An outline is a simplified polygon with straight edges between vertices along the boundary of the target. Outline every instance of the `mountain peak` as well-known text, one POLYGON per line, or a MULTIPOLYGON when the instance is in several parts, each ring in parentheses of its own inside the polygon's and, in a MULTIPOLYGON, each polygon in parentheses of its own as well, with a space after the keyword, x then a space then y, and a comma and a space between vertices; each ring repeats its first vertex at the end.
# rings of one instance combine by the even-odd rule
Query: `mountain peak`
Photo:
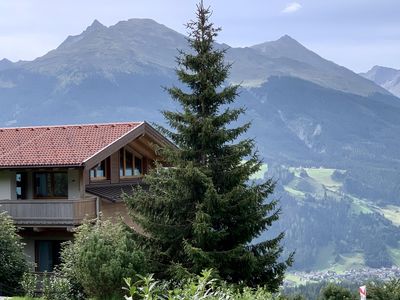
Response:
POLYGON ((386 89, 398 97, 400 97, 400 70, 388 67, 378 66, 380 65, 376 65, 365 73, 360 73, 360 75, 368 79, 373 81, 379 85, 386 89))
POLYGON ((286 34, 274 41, 269 41, 259 44, 252 46, 251 47, 251 48, 259 50, 263 52, 269 52, 271 48, 283 50, 281 49, 283 48, 294 50, 296 48, 302 48, 302 50, 310 51, 307 49, 300 43, 289 35, 286 34))
POLYGON ((288 42, 294 42, 298 43, 298 41, 294 39, 290 36, 286 34, 284 35, 277 40, 277 41, 288 42))
POLYGON ((108 27, 106 27, 106 26, 101 23, 96 19, 95 19, 90 26, 89 25, 85 31, 86 32, 90 32, 102 30, 108 27))
POLYGON ((377 65, 376 65, 372 67, 370 71, 367 72, 374 71, 382 71, 382 70, 386 71, 395 72, 400 71, 398 70, 393 68, 377 65))
POLYGON ((5 58, 4 57, 1 61, 0 59, 0 70, 6 69, 12 67, 14 65, 13 62, 5 58))

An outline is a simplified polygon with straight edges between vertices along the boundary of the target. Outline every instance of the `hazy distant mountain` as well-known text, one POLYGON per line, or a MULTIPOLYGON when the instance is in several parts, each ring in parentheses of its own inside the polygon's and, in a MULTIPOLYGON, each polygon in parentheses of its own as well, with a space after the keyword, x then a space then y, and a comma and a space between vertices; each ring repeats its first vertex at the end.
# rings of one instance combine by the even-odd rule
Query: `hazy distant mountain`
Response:
MULTIPOLYGON (((393 225, 389 217, 396 214, 400 191, 400 138, 400 100, 379 85, 319 56, 287 35, 278 40, 244 48, 234 48, 224 44, 216 46, 227 50, 226 60, 233 63, 229 81, 243 84, 238 104, 247 107, 247 114, 241 121, 252 120, 253 124, 248 136, 255 137, 261 154, 270 167, 269 174, 281 179, 279 187, 284 210, 291 217, 310 218, 309 210, 315 215, 306 223, 296 224, 296 228, 288 228, 288 224, 282 223, 283 229, 288 229, 292 237, 287 242, 288 247, 299 248, 303 245, 314 245, 317 253, 329 245, 332 255, 361 251, 367 255, 374 255, 366 251, 367 247, 359 241, 352 247, 344 249, 333 243, 332 227, 320 223, 320 215, 332 200, 340 207, 330 205, 331 210, 349 211, 346 207, 363 207, 354 211, 358 214, 371 213, 366 220, 360 220, 367 225, 371 217, 381 231, 372 233, 371 240, 393 231, 393 225), (293 175, 293 168, 321 167, 337 171, 316 181, 309 180, 300 174, 293 175), (320 243, 312 243, 311 228, 326 238, 320 243), (341 187, 330 192, 332 182, 341 187)), ((11 62, 7 60, 0 60, 0 126, 15 126, 37 124, 81 123, 135 120, 163 122, 160 110, 177 108, 162 87, 178 84, 175 73, 177 49, 189 51, 183 35, 149 19, 132 19, 107 27, 96 21, 80 34, 68 37, 59 47, 32 61, 11 62)), ((305 257, 314 253, 307 250, 298 253, 299 267, 313 268, 312 259, 305 257)), ((357 240, 356 224, 348 222, 352 215, 343 215, 352 233, 342 235, 339 239, 357 240)), ((392 262, 396 256, 391 257, 387 252, 385 262, 392 262)), ((389 241, 382 246, 398 249, 389 241)))
POLYGON ((365 73, 361 73, 360 75, 368 79, 373 81, 389 91, 396 96, 400 97, 400 70, 398 70, 391 68, 379 66, 374 66, 372 69, 365 73))
POLYGON ((286 35, 275 41, 268 42, 243 49, 233 49, 232 56, 228 55, 228 59, 234 61, 232 76, 239 81, 245 76, 243 83, 264 81, 271 76, 290 76, 295 77, 313 82, 327 88, 331 88, 346 92, 367 96, 376 93, 388 94, 385 90, 377 87, 353 72, 321 57, 315 53, 311 51, 289 36, 286 35), (256 50, 257 54, 253 54, 250 50, 256 50), (254 59, 258 54, 261 59, 254 59))
POLYGON ((5 58, 1 60, 0 61, 0 71, 6 69, 13 67, 14 65, 11 61, 5 58))

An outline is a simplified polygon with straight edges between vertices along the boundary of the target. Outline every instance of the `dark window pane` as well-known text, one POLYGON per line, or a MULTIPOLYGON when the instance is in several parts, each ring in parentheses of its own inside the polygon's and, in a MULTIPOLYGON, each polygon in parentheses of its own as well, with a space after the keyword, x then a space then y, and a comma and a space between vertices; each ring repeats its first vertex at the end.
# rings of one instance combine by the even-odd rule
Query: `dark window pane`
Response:
POLYGON ((124 149, 121 149, 120 152, 120 175, 121 177, 124 176, 124 149))
POLYGON ((54 196, 67 197, 68 195, 68 177, 67 173, 53 173, 54 177, 54 196))
POLYGON ((57 265, 59 265, 60 261, 61 243, 64 241, 54 241, 36 240, 36 255, 37 271, 42 272, 52 272, 57 265))
POLYGON ((133 154, 131 152, 127 151, 125 151, 126 162, 125 175, 126 176, 133 176, 133 154))
POLYGON ((38 262, 38 271, 41 272, 45 272, 45 271, 49 272, 53 271, 53 260, 52 249, 52 245, 51 241, 37 241, 38 245, 37 248, 38 254, 37 252, 38 262))
POLYGON ((134 175, 141 175, 142 173, 142 160, 140 158, 136 157, 135 158, 135 166, 134 175))
POLYGON ((35 176, 35 195, 39 197, 47 197, 51 195, 50 193, 51 191, 51 181, 50 174, 48 173, 36 173, 35 176))

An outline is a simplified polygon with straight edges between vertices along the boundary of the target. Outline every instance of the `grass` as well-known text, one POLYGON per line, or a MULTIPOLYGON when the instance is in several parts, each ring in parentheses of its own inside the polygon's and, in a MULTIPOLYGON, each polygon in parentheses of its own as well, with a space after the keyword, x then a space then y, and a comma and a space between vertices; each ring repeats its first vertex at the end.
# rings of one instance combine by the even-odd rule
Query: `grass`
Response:
POLYGON ((306 284, 308 281, 299 276, 292 273, 286 273, 285 278, 285 280, 290 282, 294 285, 297 286, 306 284))
MULTIPOLYGON (((339 255, 339 261, 334 263, 334 257, 332 253, 324 258, 329 265, 321 265, 317 266, 316 270, 323 271, 333 271, 338 274, 343 273, 351 269, 357 269, 365 267, 365 262, 363 254, 363 253, 357 252, 344 254, 339 255)), ((322 252, 319 256, 322 258, 322 252)))
POLYGON ((361 199, 348 194, 347 195, 352 201, 352 209, 354 213, 359 214, 370 214, 374 212, 374 211, 370 205, 365 201, 361 199))
POLYGON ((337 191, 342 187, 342 183, 335 181, 332 177, 333 173, 337 170, 336 169, 318 168, 305 168, 304 170, 306 171, 308 176, 313 179, 318 183, 324 186, 328 189, 335 191, 337 191))
POLYGON ((389 205, 382 208, 379 208, 379 210, 383 215, 386 219, 390 220, 395 226, 400 226, 400 208, 399 206, 389 205))
POLYGON ((394 248, 388 247, 388 251, 390 255, 393 260, 393 261, 398 267, 400 264, 400 249, 398 248, 394 248))
POLYGON ((301 191, 300 191, 288 186, 284 186, 285 191, 286 191, 290 194, 295 197, 298 197, 304 199, 305 197, 305 193, 301 191))
POLYGON ((341 273, 350 269, 355 269, 364 267, 365 265, 364 257, 362 253, 351 253, 347 254, 344 254, 340 255, 340 261, 333 266, 332 270, 338 273, 341 273))

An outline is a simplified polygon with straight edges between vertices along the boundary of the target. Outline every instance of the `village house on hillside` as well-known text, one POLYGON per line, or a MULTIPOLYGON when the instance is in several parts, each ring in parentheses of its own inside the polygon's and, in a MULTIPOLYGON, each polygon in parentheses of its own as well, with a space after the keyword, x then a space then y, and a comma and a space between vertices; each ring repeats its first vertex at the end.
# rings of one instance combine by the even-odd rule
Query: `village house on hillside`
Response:
POLYGON ((60 246, 62 242, 72 239, 74 227, 80 225, 85 218, 110 218, 121 215, 129 225, 133 226, 121 197, 122 193, 132 193, 132 184, 137 184, 158 158, 155 152, 156 147, 171 143, 146 122, 125 123, 9 128, 0 128, 0 211, 6 211, 11 216, 21 235, 25 244, 25 252, 29 260, 35 263, 37 272, 51 271, 60 262, 60 246))

